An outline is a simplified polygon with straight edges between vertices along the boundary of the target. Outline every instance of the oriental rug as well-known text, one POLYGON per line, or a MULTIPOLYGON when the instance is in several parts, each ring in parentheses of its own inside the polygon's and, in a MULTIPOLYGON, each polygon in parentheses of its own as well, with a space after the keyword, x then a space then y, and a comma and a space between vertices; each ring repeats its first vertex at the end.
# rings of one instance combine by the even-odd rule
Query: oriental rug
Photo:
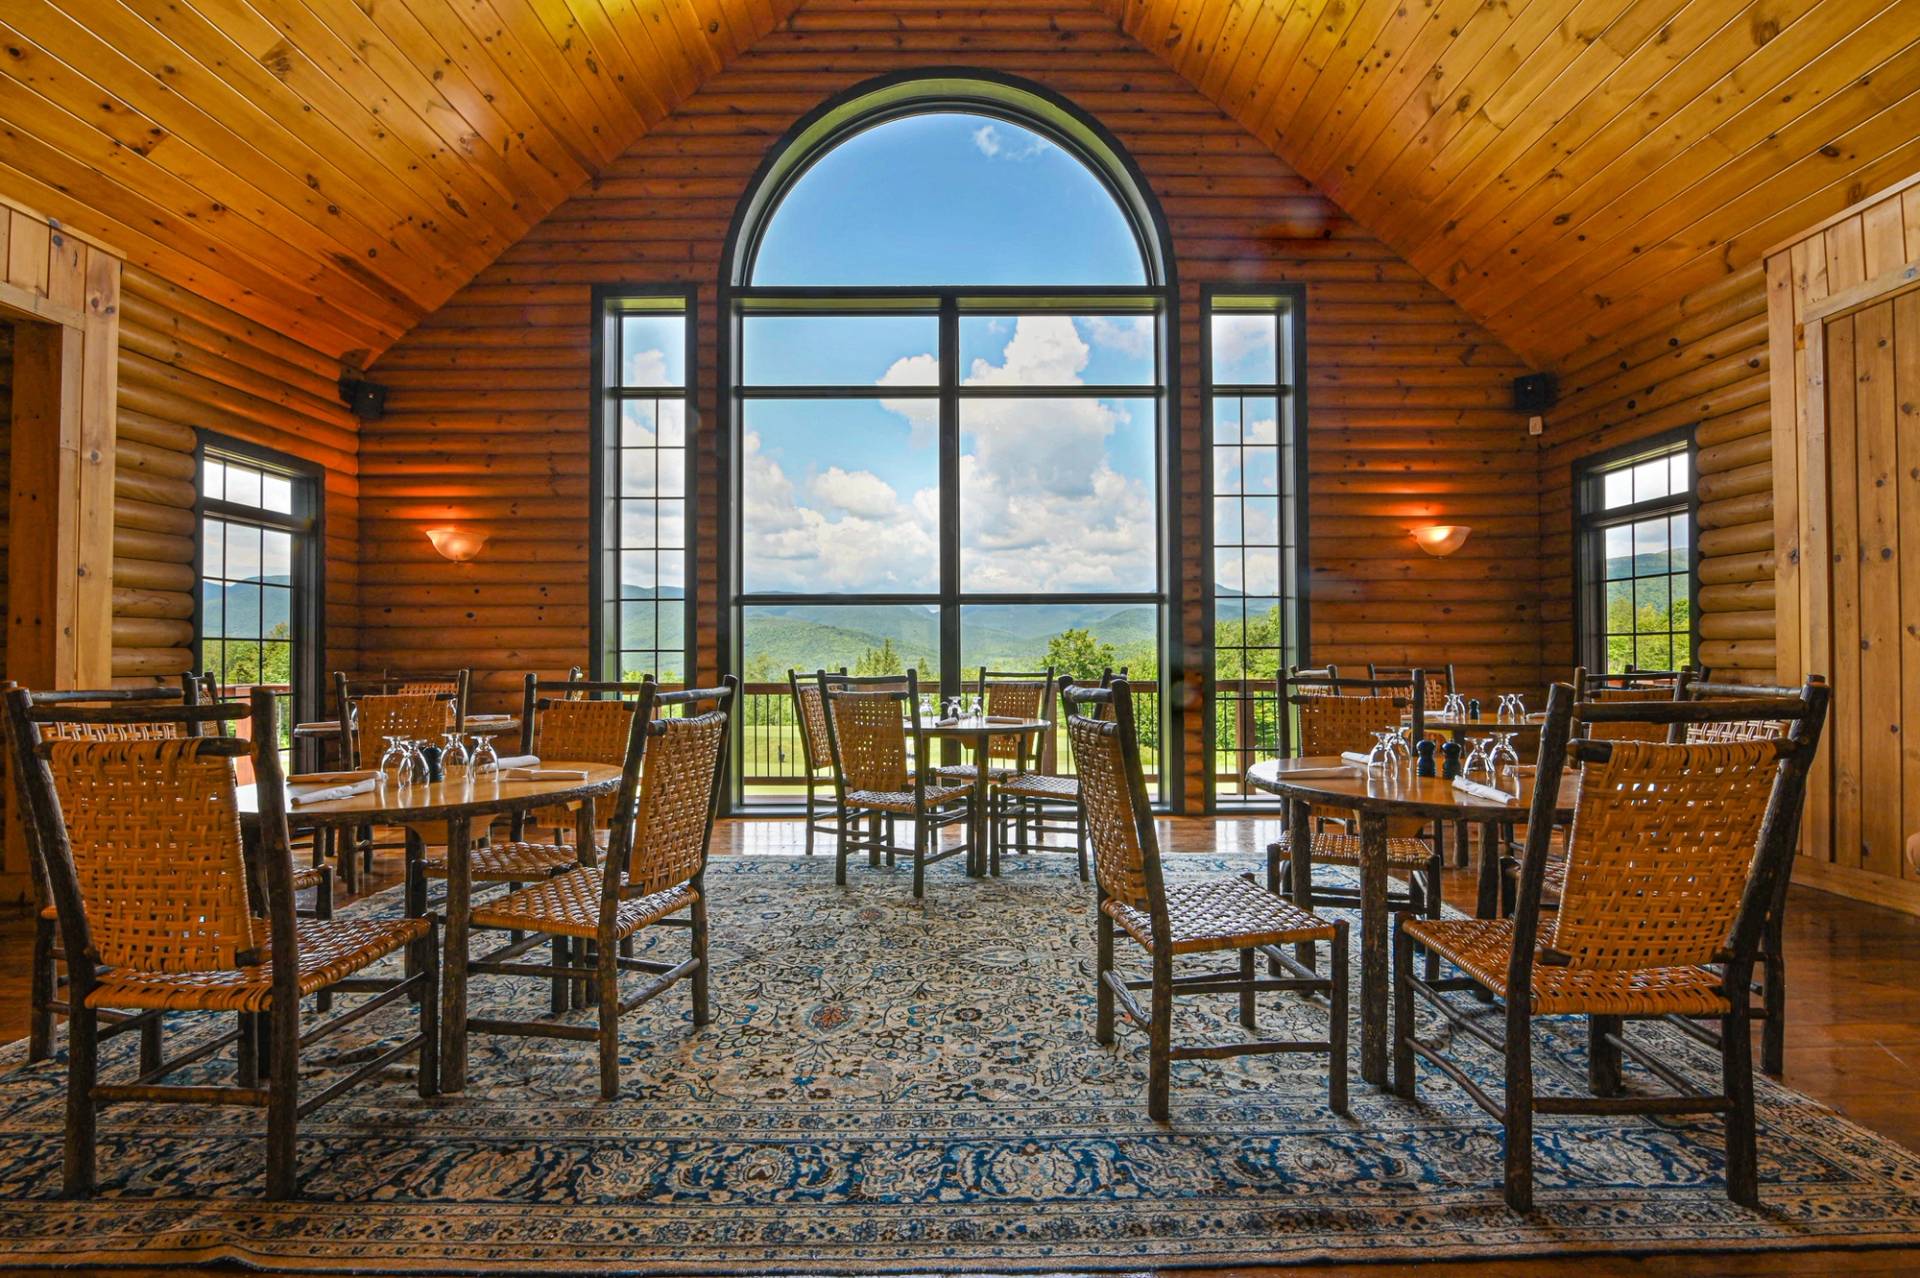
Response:
MULTIPOLYGON (((725 858, 708 871, 714 939, 714 1023, 696 1032, 681 988, 627 1018, 619 1101, 600 1103, 591 1044, 476 1036, 467 1093, 422 1102, 401 1069, 322 1108, 301 1126, 305 1202, 262 1201, 263 1116, 201 1107, 116 1106, 100 1122, 101 1195, 83 1203, 58 1200, 64 1065, 25 1065, 23 1044, 0 1054, 0 1252, 10 1263, 95 1264, 230 1260, 266 1268, 641 1273, 1087 1270, 1209 1264, 1920 1244, 1920 1158, 1786 1088, 1760 1080, 1763 1211, 1742 1210, 1724 1198, 1718 1121, 1540 1119, 1536 1136, 1538 1211, 1520 1218, 1501 1205, 1500 1131, 1456 1088, 1428 1070, 1414 1104, 1355 1082, 1350 1117, 1327 1112, 1323 1057, 1286 1056, 1175 1063, 1171 1124, 1145 1117, 1145 1036, 1124 1028, 1114 1050, 1093 1044, 1092 895, 1062 855, 1013 862, 998 881, 935 874, 923 904, 909 896, 909 872, 854 866, 848 888, 833 885, 831 858, 725 858)), ((1571 1023, 1539 1033, 1542 1085, 1575 1090, 1584 1084, 1583 1027, 1571 1023)), ((1239 1035, 1231 998, 1181 1000, 1175 1035, 1230 1041, 1239 1035)), ((1323 1007, 1278 994, 1262 999, 1262 1030, 1318 1037, 1323 1007)), ((476 1012, 538 1012, 544 987, 489 978, 475 981, 476 1012)), ((335 1051, 367 1053, 406 1024, 394 1008, 326 1042, 335 1051)), ((1172 875, 1247 871, 1229 857, 1170 857, 1172 875)), ((1669 1047, 1715 1078, 1714 1058, 1657 1027, 1669 1047)), ((184 1018, 168 1026, 170 1048, 217 1028, 184 1018)), ((135 1046, 126 1036, 108 1045, 108 1069, 125 1069, 135 1046)), ((1497 1085, 1497 1061, 1471 1056, 1482 1081, 1497 1085)), ((649 942, 664 954, 686 944, 675 932, 649 942)), ((391 893, 353 908, 393 910, 391 893)))

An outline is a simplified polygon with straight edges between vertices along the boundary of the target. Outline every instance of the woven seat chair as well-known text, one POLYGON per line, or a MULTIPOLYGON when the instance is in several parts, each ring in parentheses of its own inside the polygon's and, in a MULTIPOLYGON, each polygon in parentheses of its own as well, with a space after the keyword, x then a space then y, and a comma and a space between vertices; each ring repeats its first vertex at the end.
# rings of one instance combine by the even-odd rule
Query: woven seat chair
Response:
POLYGON ((815 676, 822 692, 836 793, 836 884, 846 885, 848 857, 856 850, 867 851, 870 866, 879 867, 883 855, 890 866, 901 852, 913 857, 913 897, 923 898, 926 867, 951 857, 972 854, 971 837, 945 850, 938 846, 940 830, 956 825, 971 828, 973 786, 937 782, 924 758, 909 766, 908 735, 921 747, 917 672, 909 669, 904 676, 834 676, 822 671, 815 676), (911 822, 912 845, 895 844, 894 823, 903 819, 911 822))
MULTIPOLYGON (((1044 717, 1043 708, 1051 704, 1054 678, 1052 669, 1036 672, 994 672, 982 666, 970 691, 981 698, 983 713, 990 717, 1031 719, 1044 717)), ((990 781, 997 782, 1034 769, 1039 739, 1013 735, 988 739, 987 760, 990 781)), ((935 773, 943 781, 975 781, 978 772, 973 762, 936 766, 935 773)))
MULTIPOLYGON (((635 681, 608 681, 577 678, 543 682, 531 672, 523 680, 520 753, 539 756, 544 763, 566 762, 622 765, 632 718, 642 686, 654 680, 650 673, 635 681)), ((572 815, 577 804, 542 807, 514 824, 512 836, 516 842, 537 841, 536 834, 551 833, 549 844, 562 844, 577 836, 572 815)), ((603 810, 595 812, 598 833, 605 833, 612 814, 603 810)), ((595 853, 587 848, 583 859, 590 862, 595 853)))
POLYGON ((35 706, 26 690, 13 689, 5 699, 10 752, 42 851, 69 962, 70 1016, 64 1190, 72 1196, 96 1191, 96 1122, 99 1109, 118 1102, 215 1103, 267 1110, 266 1192, 275 1199, 295 1196, 299 1180, 296 1142, 298 1117, 338 1093, 412 1055, 418 1056, 417 1085, 423 1097, 437 1092, 437 980, 433 923, 427 919, 303 920, 296 918, 275 697, 266 689, 253 689, 249 705, 35 706), (140 1065, 131 1082, 100 1080, 101 1011, 118 1007, 238 1015, 239 1029, 172 1060, 140 1065), (350 1066, 351 1074, 302 1098, 301 1049, 387 1004, 418 1004, 419 1031, 350 1066), (262 900, 256 910, 241 832, 234 767, 234 759, 250 758, 257 779, 262 900), (220 1050, 235 1043, 239 1068, 237 1085, 170 1085, 167 1076, 220 1050), (372 994, 368 1001, 302 1032, 301 999, 328 990, 372 994), (405 950, 411 974, 392 979, 359 975, 370 965, 405 950), (199 732, 246 716, 251 740, 199 732), (110 725, 147 728, 132 738, 102 739, 90 730, 110 725))
POLYGON ((1096 882, 1096 1041, 1106 1047, 1116 1043, 1115 1006, 1147 1032, 1149 1061, 1148 1113, 1156 1122, 1170 1119, 1171 1063, 1176 1060, 1257 1054, 1325 1051, 1329 1056, 1329 1107, 1337 1114, 1347 1111, 1347 922, 1325 920, 1258 886, 1249 875, 1167 883, 1145 786, 1129 682, 1118 678, 1105 688, 1064 687, 1060 699, 1080 780, 1096 882), (1326 997, 1329 1009, 1329 1036, 1323 1041, 1253 1040, 1221 1045, 1173 1046, 1171 1022, 1175 995, 1229 994, 1237 997, 1240 1025, 1257 1030, 1256 999, 1260 993, 1283 990, 1326 997), (1124 979, 1116 967, 1115 940, 1128 938, 1148 953, 1152 972, 1146 979, 1124 979), (1231 952, 1238 956, 1237 969, 1174 974, 1175 959, 1180 956, 1231 952), (1330 974, 1323 978, 1279 947, 1325 941, 1332 950, 1330 974), (1283 975, 1257 977, 1255 964, 1261 954, 1283 975), (1142 1009, 1133 994, 1148 990, 1151 1010, 1142 1009))
POLYGON ((552 937, 564 950, 553 966, 520 964, 502 956, 472 963, 472 972, 549 979, 557 976, 586 982, 599 1010, 596 1025, 470 1017, 466 1026, 472 1032, 597 1041, 602 1099, 613 1100, 619 1091, 619 1018, 685 979, 691 982, 693 1022, 702 1027, 709 1021, 708 920, 703 875, 725 775, 729 724, 738 703, 738 682, 730 675, 720 687, 664 693, 645 683, 629 720, 629 737, 604 866, 579 868, 480 905, 471 915, 472 926, 552 937), (628 942, 642 927, 684 927, 690 931, 690 956, 679 962, 628 956, 628 942), (623 997, 619 979, 622 971, 645 973, 650 979, 623 997), (657 717, 668 706, 681 709, 681 717, 657 717))
MULTIPOLYGON (((465 730, 466 680, 457 677, 451 690, 437 686, 409 692, 398 691, 403 684, 385 672, 371 676, 357 676, 335 671, 334 686, 339 726, 338 753, 341 769, 376 769, 385 751, 385 737, 394 736, 437 742, 447 732, 465 730)), ((348 891, 358 891, 362 876, 371 872, 376 854, 383 849, 403 848, 409 877, 413 876, 426 845, 445 842, 444 821, 406 827, 401 844, 378 841, 374 827, 364 826, 336 835, 337 861, 348 891)))
POLYGON ((1558 785, 1538 787, 1531 807, 1517 909, 1511 919, 1401 919, 1394 943, 1393 1087, 1404 1098, 1414 1094, 1416 1058, 1426 1060, 1460 1085, 1505 1128, 1505 1198, 1516 1212, 1532 1209, 1532 1128, 1535 1114, 1723 1114, 1726 1122, 1728 1197, 1751 1208, 1759 1205, 1748 988, 1767 912, 1792 856, 1806 778, 1826 715, 1829 689, 1811 681, 1792 697, 1658 702, 1575 702, 1571 686, 1553 686, 1542 731, 1539 775, 1557 778, 1569 758, 1580 768, 1578 799, 1567 841, 1565 887, 1558 912, 1541 910, 1558 785), (1535 1093, 1530 1031, 1534 1017, 1585 1016, 1589 1037, 1588 1096, 1535 1093), (1661 1018, 1689 1027, 1702 1018, 1719 1021, 1720 1090, 1706 1089, 1626 1035, 1626 1021, 1661 1018), (1625 723, 1683 725, 1772 719, 1792 722, 1789 736, 1770 740, 1683 742, 1568 738, 1575 719, 1592 727, 1625 723), (1455 1030, 1454 1043, 1475 1039, 1504 1055, 1505 1093, 1496 1101, 1438 1046, 1416 1037, 1415 996, 1434 1006, 1455 1030), (1504 1002, 1504 1034, 1460 1010, 1446 995, 1462 990, 1504 1002), (1672 1090, 1666 1095, 1623 1094, 1622 1058, 1630 1059, 1672 1090), (1416 979, 1411 958, 1416 943, 1455 966, 1458 977, 1416 979))
MULTIPOLYGON (((1423 736, 1425 706, 1410 703, 1407 680, 1335 679, 1318 681, 1328 693, 1288 696, 1284 680, 1280 688, 1281 704, 1296 708, 1300 756, 1334 756, 1346 752, 1368 752, 1374 744, 1373 732, 1400 726, 1402 716, 1412 704, 1414 740, 1423 736)), ((1416 819, 1388 823, 1387 868, 1406 876, 1406 892, 1388 892, 1388 910, 1439 918, 1442 908, 1442 860, 1439 837, 1421 838, 1425 823, 1416 819)), ((1361 846, 1357 833, 1330 832, 1320 828, 1325 821, 1345 821, 1351 814, 1340 808, 1309 808, 1309 830, 1289 828, 1267 848, 1267 885, 1269 890, 1295 900, 1291 858, 1294 838, 1310 837, 1309 864, 1358 866, 1361 846)), ((1308 884, 1307 908, 1330 906, 1359 908, 1359 889, 1308 884)))
MULTIPOLYGON (((1447 700, 1456 690, 1454 666, 1450 663, 1438 668, 1426 668, 1418 670, 1424 687, 1423 706, 1429 713, 1443 710, 1447 700)), ((1369 662, 1367 677, 1372 680, 1394 682, 1410 685, 1417 668, 1408 666, 1381 665, 1369 662)))
POLYGON ((1319 668, 1290 666, 1285 674, 1285 684, 1296 695, 1339 695, 1338 681, 1341 677, 1337 665, 1329 664, 1319 668))
MULTIPOLYGON (((832 758, 828 741, 822 690, 816 675, 804 675, 790 667, 788 675, 801 751, 805 791, 804 850, 806 855, 813 856, 816 833, 838 836, 838 825, 832 823, 822 824, 818 814, 821 807, 820 790, 831 785, 832 758)), ((848 670, 843 666, 836 673, 844 677, 848 670)))
MULTIPOLYGON (((997 782, 992 796, 990 872, 997 876, 1003 851, 1025 854, 1047 850, 1049 837, 1072 838, 1082 883, 1090 878, 1085 824, 1077 775, 1062 775, 1056 772, 1059 743, 1066 737, 1057 724, 1036 741, 1035 768, 997 782)), ((1041 706, 1039 717, 1052 720, 1058 690, 1074 682, 1071 676, 1061 674, 1049 689, 1049 697, 1041 706)), ((1104 668, 1098 686, 1107 688, 1117 678, 1128 678, 1128 669, 1104 668)))

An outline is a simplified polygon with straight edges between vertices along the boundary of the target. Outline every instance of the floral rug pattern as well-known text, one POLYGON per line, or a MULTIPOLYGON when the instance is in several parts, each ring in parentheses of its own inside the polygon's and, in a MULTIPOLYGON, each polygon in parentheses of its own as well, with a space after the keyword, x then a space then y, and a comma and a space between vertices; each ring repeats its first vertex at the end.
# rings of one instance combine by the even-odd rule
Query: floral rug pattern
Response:
MULTIPOLYGON (((726 858, 708 871, 714 939, 713 1024, 694 1031, 683 986, 626 1018, 620 1100, 600 1103, 591 1044, 475 1036, 466 1094, 420 1101, 404 1068, 326 1105, 302 1124, 303 1203, 262 1202, 263 1117, 251 1111, 128 1105, 107 1110, 100 1125, 101 1195, 87 1203, 58 1200, 64 1063, 25 1064, 23 1043, 0 1051, 0 1252, 15 1264, 233 1260, 264 1267, 426 1271, 833 1272, 1059 1269, 1719 1248, 1756 1249, 1920 1242, 1920 1158, 1788 1089, 1760 1080, 1763 1212, 1734 1207, 1723 1195, 1719 1122, 1543 1118, 1536 1132, 1539 1210, 1522 1219, 1501 1205, 1499 1129, 1431 1070, 1411 1104, 1354 1081, 1349 1118, 1327 1112, 1323 1057, 1289 1056, 1175 1063, 1172 1124, 1147 1120, 1145 1036, 1124 1028, 1115 1050, 1093 1044, 1092 895, 1063 855, 1012 863, 999 881, 935 874, 923 906, 909 896, 909 871, 854 867, 849 887, 835 888, 830 858, 726 858)), ((1539 1033, 1542 1086, 1576 1089, 1584 1082, 1583 1030, 1572 1024, 1539 1033)), ((1239 1036, 1231 998, 1181 999, 1176 1040, 1239 1036)), ((1262 1001, 1263 1033, 1318 1037, 1325 1007, 1279 994, 1262 1001)), ((537 1013, 547 997, 536 983, 476 978, 475 1012, 537 1013)), ((406 1023, 390 1008, 322 1045, 322 1054, 365 1055, 406 1023)), ((1249 870, 1218 857, 1179 857, 1179 875, 1249 870)), ((168 1028, 171 1047, 214 1029, 213 1018, 182 1018, 168 1028)), ((1657 1033, 1711 1079, 1712 1060, 1667 1031, 1657 1033)), ((107 1049, 108 1072, 129 1064, 134 1044, 122 1037, 107 1049)), ((652 939, 663 955, 685 945, 682 932, 652 939)), ((1497 1086, 1497 1061, 1480 1052, 1478 1071, 1497 1086)), ((355 908, 395 909, 391 892, 355 908)))

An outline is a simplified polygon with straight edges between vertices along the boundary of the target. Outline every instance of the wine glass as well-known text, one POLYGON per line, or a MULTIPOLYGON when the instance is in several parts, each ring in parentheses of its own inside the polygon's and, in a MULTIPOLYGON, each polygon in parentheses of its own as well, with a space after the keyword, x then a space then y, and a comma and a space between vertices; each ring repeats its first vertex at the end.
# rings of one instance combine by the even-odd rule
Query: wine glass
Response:
POLYGON ((382 784, 388 783, 389 778, 399 784, 407 754, 399 736, 385 736, 386 748, 378 763, 379 778, 382 784))
POLYGON ((977 722, 982 718, 982 701, 980 695, 976 693, 969 696, 967 704, 967 717, 970 721, 977 722))
POLYGON ((933 695, 929 693, 921 693, 918 705, 918 713, 920 721, 923 725, 935 721, 933 695))
POLYGON ((1411 729, 1405 726, 1394 728, 1389 743, 1390 751, 1398 765, 1410 770, 1414 767, 1414 752, 1410 737, 1411 729))
POLYGON ((1489 755, 1492 743, 1490 738, 1476 738, 1472 741, 1460 774, 1470 780, 1484 778, 1491 782, 1492 770, 1489 761, 1489 755))
POLYGON ((1455 692, 1447 694, 1442 713, 1448 718, 1465 719, 1467 710, 1466 701, 1463 694, 1455 692))
POLYGON ((1367 755, 1366 766, 1368 771, 1389 771, 1393 768, 1395 751, 1390 741, 1397 735, 1393 730, 1373 731, 1376 742, 1367 755))
POLYGON ((442 755, 442 763, 443 775, 451 779, 457 775, 456 770, 463 773, 470 763, 470 756, 460 733, 450 731, 443 734, 444 745, 442 755))
POLYGON ((1516 692, 1510 694, 1511 702, 1512 721, 1521 723, 1525 719, 1526 711, 1522 694, 1516 692))
POLYGON ((1514 741, 1517 734, 1512 731, 1495 734, 1493 747, 1488 751, 1488 763, 1490 772, 1497 781, 1503 774, 1517 779, 1520 760, 1514 741))
POLYGON ((475 737, 475 744, 468 766, 472 775, 477 776, 483 773, 497 773, 499 768, 498 756, 492 738, 484 735, 475 737))

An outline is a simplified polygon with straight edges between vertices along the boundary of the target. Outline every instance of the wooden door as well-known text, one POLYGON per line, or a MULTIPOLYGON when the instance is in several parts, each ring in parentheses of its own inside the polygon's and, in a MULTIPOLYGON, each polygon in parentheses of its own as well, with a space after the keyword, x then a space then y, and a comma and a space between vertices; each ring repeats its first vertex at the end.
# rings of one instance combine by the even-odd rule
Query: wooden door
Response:
POLYGON ((1807 632, 1813 654, 1828 654, 1834 696, 1827 751, 1816 773, 1808 811, 1809 854, 1895 883, 1920 877, 1913 850, 1920 847, 1920 291, 1908 291, 1808 324, 1809 397, 1818 396, 1811 429, 1803 436, 1812 537, 1803 541, 1801 569, 1815 580, 1807 632))

